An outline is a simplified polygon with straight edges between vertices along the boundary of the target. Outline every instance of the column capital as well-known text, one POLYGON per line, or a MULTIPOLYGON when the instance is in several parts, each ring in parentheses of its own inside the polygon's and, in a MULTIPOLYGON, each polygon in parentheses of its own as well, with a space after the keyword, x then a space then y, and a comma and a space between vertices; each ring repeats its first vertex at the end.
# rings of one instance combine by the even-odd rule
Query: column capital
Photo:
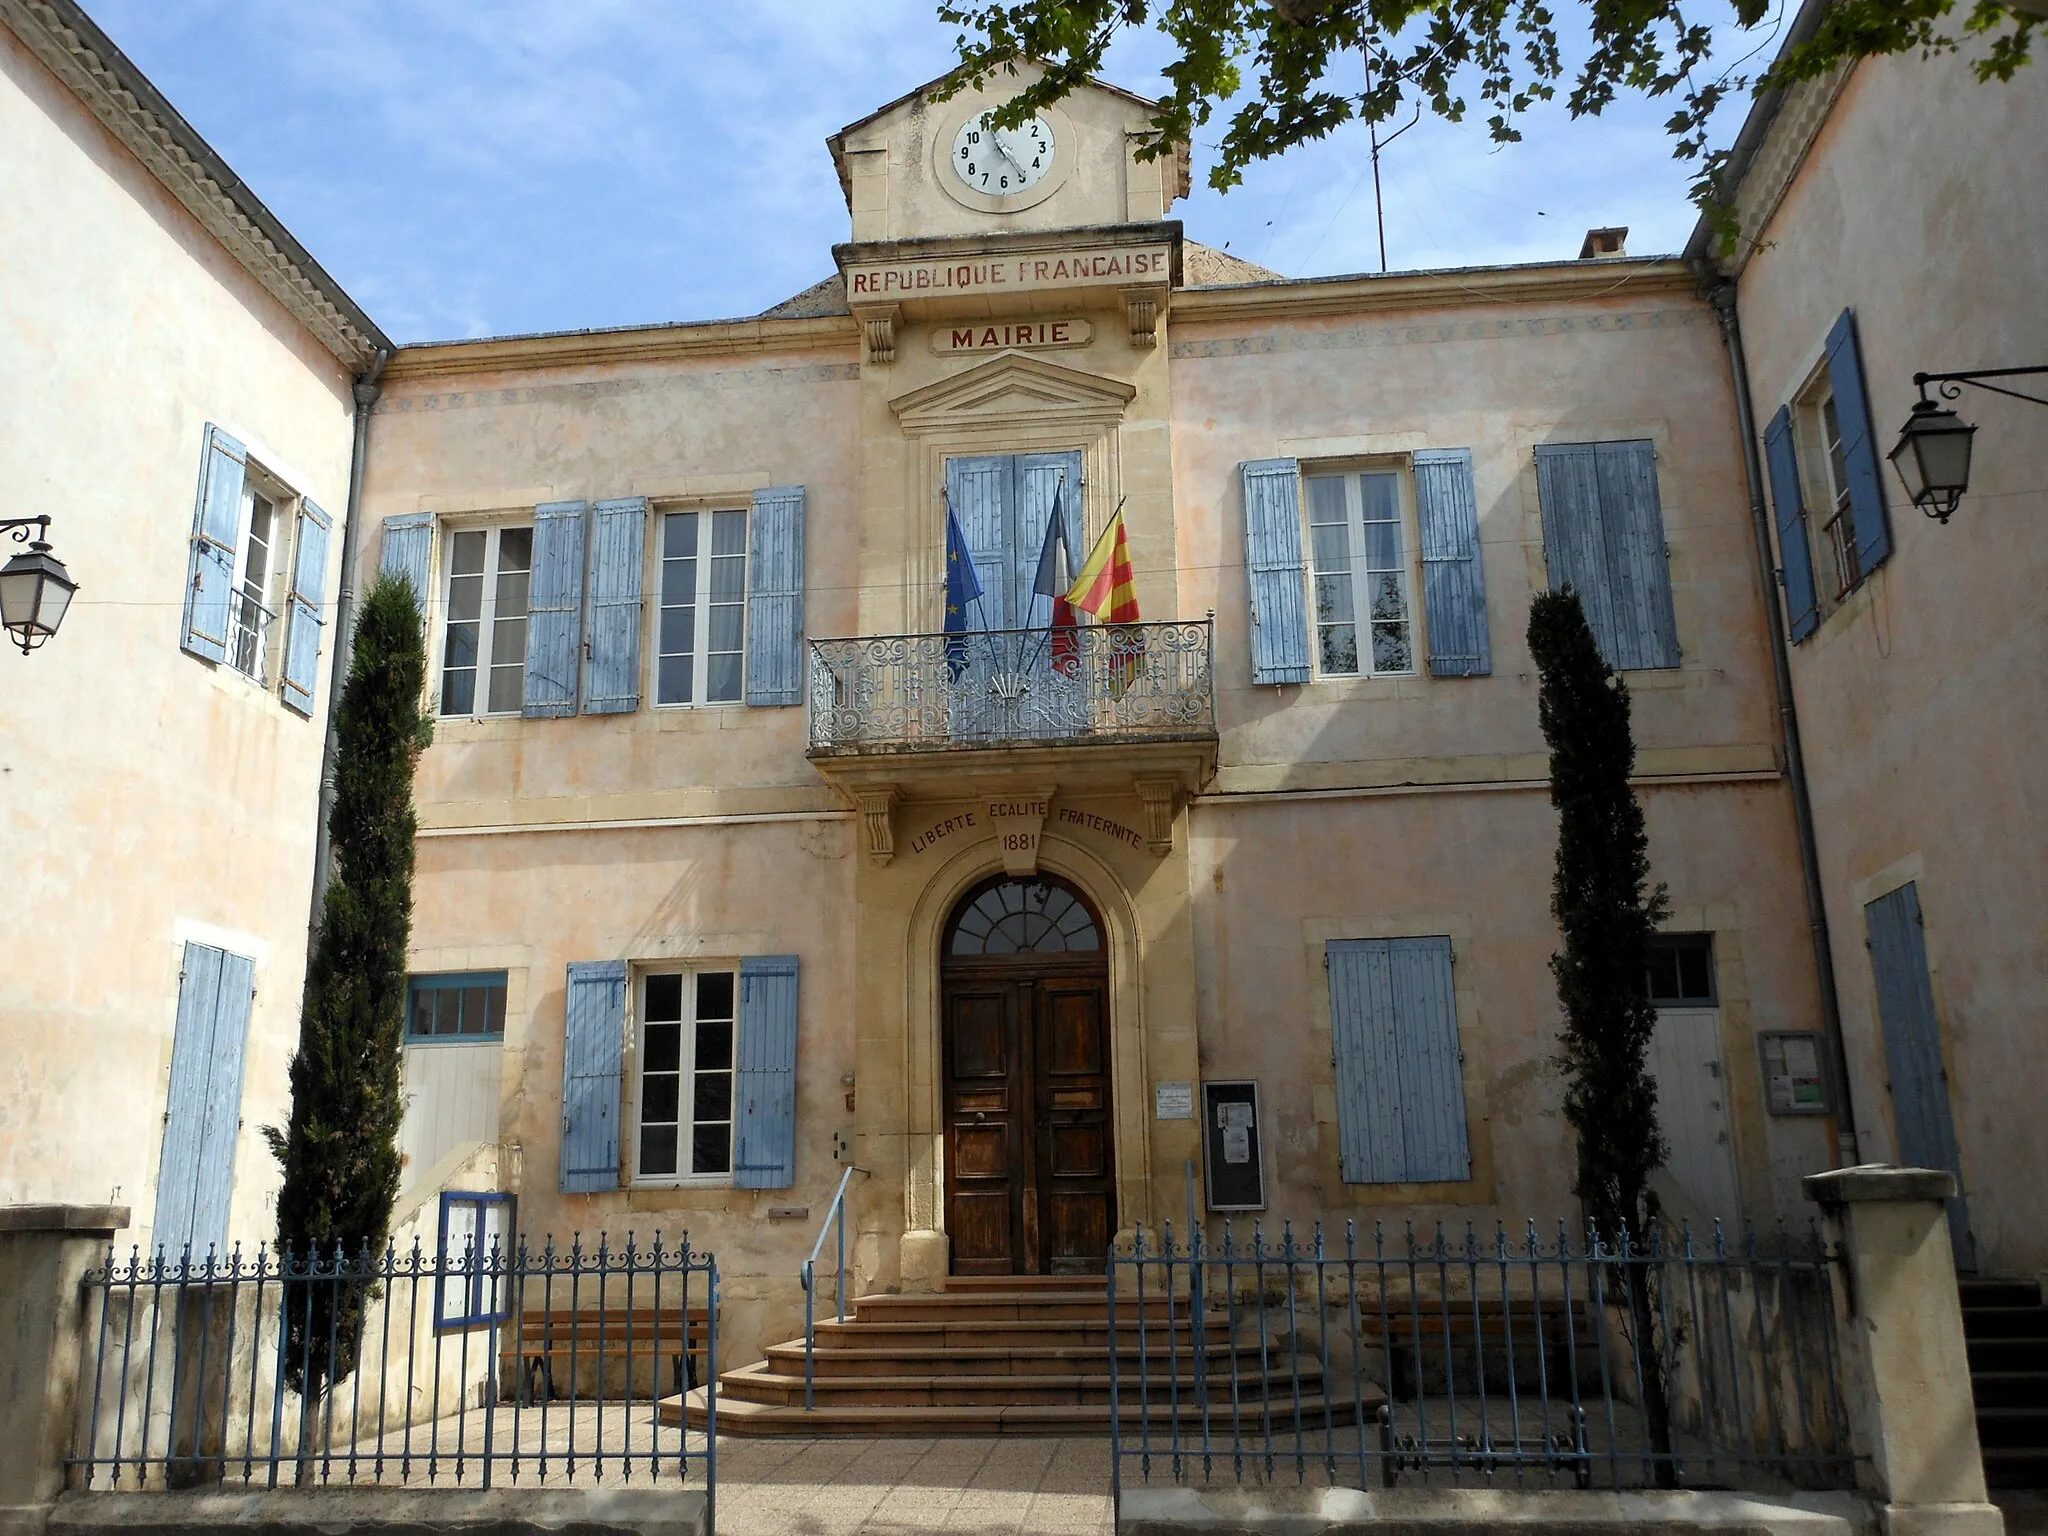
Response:
POLYGON ((1944 1203, 1958 1193, 1957 1179, 1949 1171, 1878 1164, 1866 1164, 1806 1175, 1800 1183, 1807 1198, 1827 1208, 1878 1202, 1923 1202, 1944 1203))

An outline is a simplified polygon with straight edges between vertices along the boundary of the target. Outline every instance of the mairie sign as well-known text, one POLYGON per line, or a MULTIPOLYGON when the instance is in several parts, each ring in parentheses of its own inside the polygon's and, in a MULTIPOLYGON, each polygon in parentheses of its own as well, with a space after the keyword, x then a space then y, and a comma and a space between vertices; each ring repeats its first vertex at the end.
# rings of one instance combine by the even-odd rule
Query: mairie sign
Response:
POLYGON ((1050 349, 1087 346, 1092 339, 1092 324, 1084 318, 995 322, 972 321, 936 324, 931 331, 931 349, 940 355, 1017 349, 1050 349))

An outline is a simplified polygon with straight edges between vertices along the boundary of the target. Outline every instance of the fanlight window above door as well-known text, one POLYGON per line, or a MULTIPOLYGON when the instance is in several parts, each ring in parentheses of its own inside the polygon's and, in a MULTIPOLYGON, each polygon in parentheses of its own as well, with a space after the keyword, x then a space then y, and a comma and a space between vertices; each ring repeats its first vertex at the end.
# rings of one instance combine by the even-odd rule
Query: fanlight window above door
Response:
POLYGON ((1004 881, 984 891, 956 921, 950 951, 955 956, 987 956, 1100 951, 1102 944, 1096 924, 1085 906, 1067 889, 1044 881, 1004 881))

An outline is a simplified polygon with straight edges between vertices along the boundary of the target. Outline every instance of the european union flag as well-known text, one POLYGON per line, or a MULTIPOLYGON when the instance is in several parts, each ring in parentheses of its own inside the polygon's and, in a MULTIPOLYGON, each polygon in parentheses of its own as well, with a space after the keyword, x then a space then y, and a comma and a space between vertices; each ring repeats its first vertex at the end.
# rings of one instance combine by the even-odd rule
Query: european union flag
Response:
POLYGON ((966 539, 947 496, 946 601, 943 631, 947 636, 946 653, 951 677, 957 681, 966 666, 967 609, 969 604, 981 598, 983 591, 966 539))

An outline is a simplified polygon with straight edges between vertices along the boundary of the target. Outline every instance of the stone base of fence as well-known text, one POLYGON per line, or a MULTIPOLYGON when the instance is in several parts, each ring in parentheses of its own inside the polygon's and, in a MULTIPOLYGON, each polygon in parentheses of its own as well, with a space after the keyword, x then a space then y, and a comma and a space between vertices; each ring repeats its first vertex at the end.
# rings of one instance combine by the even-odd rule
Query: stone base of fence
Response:
POLYGON ((37 1536, 64 1481, 64 1460, 73 1433, 83 1340, 81 1279, 104 1258, 110 1238, 129 1223, 127 1208, 66 1205, 0 1206, 0 1449, 0 1536, 37 1536))
POLYGON ((1117 1527, 1119 1536, 1345 1536, 1459 1536, 1466 1532, 1498 1536, 1635 1536, 1639 1533, 1710 1530, 1721 1536, 1864 1536, 1874 1524, 1870 1502, 1851 1493, 1772 1497, 1726 1492, 1522 1492, 1479 1489, 1402 1489, 1366 1492, 1340 1489, 1125 1489, 1117 1527))
POLYGON ((73 1493, 61 1496, 45 1527, 45 1536, 200 1536, 204 1533, 245 1531, 277 1536, 343 1530, 374 1530, 380 1536, 562 1536, 709 1536, 709 1504, 704 1492, 669 1489, 603 1490, 414 1490, 331 1487, 256 1493, 73 1493))

